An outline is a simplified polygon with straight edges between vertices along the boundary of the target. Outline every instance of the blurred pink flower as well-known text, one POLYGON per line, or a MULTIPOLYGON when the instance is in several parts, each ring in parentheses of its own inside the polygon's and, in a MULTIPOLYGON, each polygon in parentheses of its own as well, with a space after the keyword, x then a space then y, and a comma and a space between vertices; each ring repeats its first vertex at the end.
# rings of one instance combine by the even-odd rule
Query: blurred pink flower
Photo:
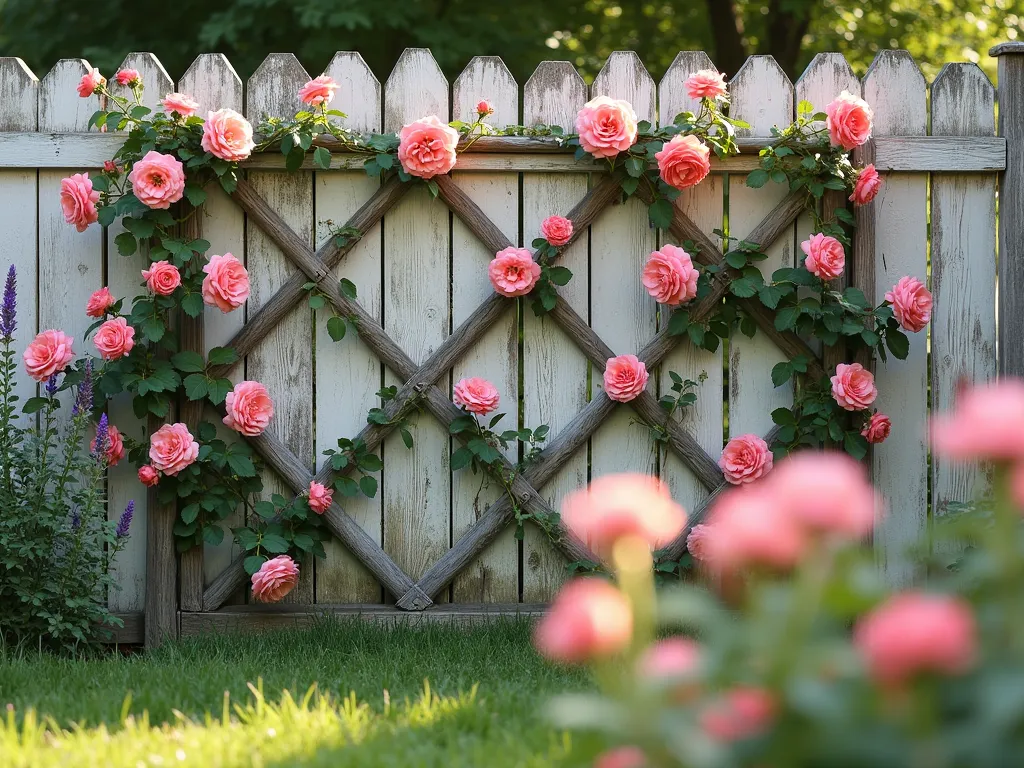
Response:
POLYGON ((736 687, 726 692, 700 715, 700 723, 703 729, 711 738, 721 742, 733 742, 759 735, 768 730, 774 720, 777 707, 775 698, 769 691, 754 687, 736 687))
POLYGON ((644 753, 640 748, 633 746, 621 746, 605 752, 598 756, 594 763, 594 768, 644 768, 648 764, 644 753))
POLYGON ((967 461, 1024 459, 1024 382, 1014 379, 1003 379, 996 382, 980 384, 964 391, 959 397, 954 411, 934 417, 932 424, 932 444, 935 451, 950 458, 967 461))
POLYGON ((778 504, 775 497, 764 484, 743 485, 724 492, 715 503, 709 514, 709 524, 703 549, 706 554, 704 560, 713 570, 730 572, 760 566, 776 569, 790 569, 804 556, 807 544, 805 533, 794 517, 778 504))
POLYGON ((700 658, 700 646, 695 642, 685 637, 672 637, 657 642, 646 649, 639 661, 639 671, 642 676, 651 680, 682 677, 691 674, 696 668, 700 658))
POLYGON ((630 644, 633 627, 632 610, 626 597, 610 583, 594 578, 574 580, 565 585, 556 597, 548 612, 536 627, 534 643, 541 654, 554 661, 568 663, 580 663, 615 655, 625 650, 630 644))

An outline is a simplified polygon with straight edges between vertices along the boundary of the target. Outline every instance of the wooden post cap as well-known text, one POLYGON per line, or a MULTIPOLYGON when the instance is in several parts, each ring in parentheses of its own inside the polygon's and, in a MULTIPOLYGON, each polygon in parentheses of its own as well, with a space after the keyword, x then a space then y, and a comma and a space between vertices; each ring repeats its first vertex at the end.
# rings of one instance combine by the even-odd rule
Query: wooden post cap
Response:
POLYGON ((1024 54, 1024 41, 1007 41, 993 46, 989 51, 989 56, 994 57, 1017 54, 1024 54))

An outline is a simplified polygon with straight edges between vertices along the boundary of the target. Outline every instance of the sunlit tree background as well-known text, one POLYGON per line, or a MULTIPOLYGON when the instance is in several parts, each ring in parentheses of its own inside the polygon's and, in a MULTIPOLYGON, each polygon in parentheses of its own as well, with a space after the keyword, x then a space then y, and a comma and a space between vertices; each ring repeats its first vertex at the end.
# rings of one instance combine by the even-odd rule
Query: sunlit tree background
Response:
POLYGON ((455 77, 473 54, 501 55, 521 83, 543 59, 570 60, 591 80, 610 51, 618 49, 636 49, 656 78, 661 76, 679 49, 705 49, 724 72, 733 75, 749 53, 772 54, 794 80, 817 51, 840 50, 862 74, 880 48, 908 48, 931 79, 946 60, 978 62, 993 78, 995 63, 986 53, 994 43, 1023 38, 1024 0, 514 0, 505 3, 476 0, 243 0, 147 2, 112 0, 97 4, 58 0, 0 0, 0 53, 22 57, 40 76, 60 57, 84 56, 105 71, 113 70, 128 51, 154 51, 174 78, 182 74, 197 53, 212 50, 226 53, 243 78, 249 76, 268 52, 293 51, 312 74, 320 72, 336 50, 358 50, 383 80, 405 46, 429 46, 448 76, 455 77))

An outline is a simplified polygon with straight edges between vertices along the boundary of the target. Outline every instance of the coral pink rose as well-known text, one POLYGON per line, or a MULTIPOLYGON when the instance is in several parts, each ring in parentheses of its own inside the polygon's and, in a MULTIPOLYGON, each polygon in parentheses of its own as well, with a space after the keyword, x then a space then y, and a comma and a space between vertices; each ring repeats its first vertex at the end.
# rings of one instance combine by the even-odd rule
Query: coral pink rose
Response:
POLYGON ((230 162, 238 162, 247 159, 255 147, 252 126, 242 115, 233 110, 225 108, 214 112, 210 112, 204 125, 201 145, 203 149, 218 158, 230 162))
POLYGON ((702 713, 700 717, 700 724, 707 735, 718 742, 733 742, 759 735, 768 730, 775 718, 777 707, 775 699, 771 693, 764 689, 752 687, 736 687, 724 693, 721 698, 702 713))
POLYGON ((209 305, 218 307, 222 312, 226 313, 242 305, 248 299, 250 288, 248 273, 243 265, 230 252, 223 255, 213 255, 202 269, 206 275, 202 284, 202 294, 204 302, 209 305))
POLYGON ((196 461, 199 453, 199 444, 195 440, 184 423, 176 423, 162 425, 151 437, 149 455, 153 469, 173 477, 196 461))
POLYGON ((456 147, 460 138, 457 131, 432 115, 403 126, 399 135, 398 158, 405 172, 411 175, 426 179, 449 172, 456 164, 456 147))
POLYGON ((181 283, 180 273, 176 267, 167 261, 161 260, 151 264, 149 270, 143 270, 141 274, 149 290, 158 295, 165 296, 171 295, 181 283))
POLYGON ((642 282, 648 292, 657 302, 671 306, 678 306, 693 299, 697 292, 698 271, 694 266, 690 256, 683 248, 670 244, 664 244, 660 250, 652 252, 642 271, 642 282))
POLYGON ((185 118, 191 117, 199 109, 199 103, 186 94, 175 92, 165 94, 162 104, 164 110, 166 114, 177 113, 180 117, 185 118))
POLYGON ((318 514, 323 514, 331 507, 333 495, 331 491, 323 485, 312 480, 308 490, 308 504, 311 510, 318 514))
POLYGON ((274 404, 264 385, 255 381, 242 381, 237 384, 231 392, 227 393, 225 402, 226 412, 223 423, 230 428, 246 436, 252 437, 263 434, 274 414, 274 404))
POLYGON ((842 245, 836 238, 819 233, 801 243, 801 248, 806 255, 804 264, 807 270, 817 277, 826 281, 834 279, 841 275, 845 266, 845 252, 842 245))
POLYGON ((850 411, 857 411, 864 410, 874 402, 878 393, 874 381, 873 375, 859 363, 852 364, 839 364, 836 369, 836 374, 831 377, 833 399, 844 409, 850 411))
POLYGON ((827 116, 826 124, 832 146, 839 146, 848 151, 865 144, 871 136, 873 113, 866 102, 844 90, 836 99, 826 106, 825 111, 827 116))
POLYGON ((37 335, 23 353, 23 358, 28 375, 35 380, 41 382, 45 381, 52 375, 64 370, 74 358, 74 353, 72 348, 73 338, 58 330, 47 330, 37 335))
POLYGON ((529 250, 510 246, 498 252, 490 263, 488 269, 488 275, 491 283, 497 293, 507 297, 515 297, 527 295, 534 287, 541 274, 541 266, 534 261, 529 250))
POLYGON ((925 328, 930 320, 933 304, 933 296, 920 280, 906 275, 885 295, 885 300, 893 306, 894 315, 904 329, 913 332, 919 332, 925 328))
POLYGON ((853 192, 848 199, 858 205, 865 205, 869 203, 876 197, 882 186, 883 182, 874 165, 869 164, 858 174, 853 192))
POLYGON ((116 303, 116 299, 110 292, 108 287, 103 287, 92 294, 89 299, 86 306, 86 312, 87 316, 95 318, 102 318, 111 308, 116 303))
POLYGON ((299 579, 299 569, 290 556, 280 555, 263 563, 257 572, 252 575, 251 580, 253 597, 258 601, 266 603, 278 602, 286 596, 296 585, 299 579))
POLYGON ((65 221, 69 224, 73 224, 78 232, 84 232, 88 226, 98 220, 98 213, 96 205, 100 198, 100 193, 94 190, 92 182, 87 173, 80 173, 61 180, 60 201, 65 221))
POLYGON ((108 320, 101 324, 94 337, 94 345, 104 360, 116 360, 130 353, 134 345, 135 329, 122 317, 117 317, 108 320))
POLYGON ((500 399, 498 391, 491 382, 479 377, 462 378, 453 388, 453 402, 470 412, 479 415, 486 415, 497 409, 500 399))
POLYGON ((704 562, 717 571, 731 572, 751 567, 762 566, 774 569, 789 569, 799 561, 806 550, 807 539, 803 529, 766 488, 764 483, 737 487, 722 494, 711 509, 704 544, 704 562))
POLYGON ((300 100, 307 105, 313 106, 328 105, 333 100, 335 91, 341 86, 328 75, 321 75, 307 82, 299 91, 298 95, 300 100))
POLYGON ((918 592, 905 592, 894 596, 860 620, 854 633, 854 643, 873 678, 885 685, 899 685, 918 673, 929 672, 945 675, 957 675, 969 671, 976 661, 978 641, 976 623, 969 604, 959 598, 918 592))
POLYGON ((101 75, 98 69, 92 67, 81 79, 77 87, 77 91, 80 97, 86 98, 94 94, 100 88, 107 82, 101 75))
POLYGON ((115 74, 114 78, 117 83, 122 86, 129 86, 133 87, 141 84, 141 75, 136 69, 122 69, 115 74))
MULTIPOLYGON (((110 425, 108 428, 108 435, 106 455, 106 459, 108 466, 116 466, 124 457, 126 453, 123 443, 123 437, 119 430, 116 426, 110 425)), ((97 447, 95 437, 90 444, 90 451, 95 452, 97 447)))
POLYGON ((697 71, 690 75, 684 83, 688 96, 692 99, 701 99, 706 98, 715 100, 727 97, 727 87, 724 74, 712 69, 697 71))
POLYGON ((168 209, 172 203, 179 201, 183 196, 185 184, 185 177, 183 165, 176 157, 151 150, 140 160, 134 164, 128 177, 135 195, 146 206, 153 209, 168 209))
POLYGON ((843 537, 860 538, 873 528, 877 513, 881 508, 881 501, 868 480, 864 467, 843 452, 800 452, 781 461, 767 481, 768 489, 776 505, 801 526, 810 532, 832 533, 843 537))
POLYGON ((879 412, 875 412, 870 418, 863 428, 861 433, 867 440, 870 444, 879 444, 885 441, 890 434, 891 428, 891 422, 888 416, 879 412))
POLYGON ((727 482, 736 485, 753 482, 770 471, 773 465, 773 455, 765 441, 756 434, 745 434, 729 440, 718 462, 727 482))
POLYGON ((684 528, 687 514, 672 498, 667 485, 656 477, 635 473, 623 473, 602 476, 592 481, 588 487, 571 493, 562 501, 561 514, 565 526, 601 556, 607 557, 618 538, 629 536, 641 538, 654 550, 670 543, 684 528))
POLYGON ((620 402, 628 402, 634 399, 644 391, 649 377, 645 364, 632 354, 627 354, 611 358, 607 362, 603 377, 603 387, 606 394, 610 399, 620 402))
POLYGON ((138 479, 144 486, 149 487, 157 486, 160 478, 158 470, 154 466, 147 464, 139 468, 138 473, 138 479))
POLYGON ((482 100, 477 103, 476 108, 477 115, 481 118, 493 114, 495 110, 490 102, 486 100, 482 100))
POLYGON ((573 224, 570 219, 552 214, 541 223, 541 233, 551 246, 559 247, 567 244, 571 238, 573 233, 573 224))
POLYGON ((597 158, 611 158, 629 149, 636 140, 637 132, 637 117, 631 105, 626 101, 612 99, 606 96, 600 96, 591 100, 578 112, 576 126, 580 144, 585 151, 597 158))
POLYGON ((710 173, 709 148, 695 136, 677 134, 655 154, 661 178, 669 185, 679 190, 684 190, 700 183, 710 173))
POLYGON ((573 580, 562 588, 547 613, 537 626, 534 638, 535 645, 540 653, 551 660, 566 663, 581 663, 618 654, 630 645, 633 627, 633 619, 631 607, 626 597, 607 581, 591 578, 573 580))
POLYGON ((118 165, 114 162, 110 160, 106 160, 103 165, 104 171, 111 174, 117 174, 120 170, 118 165))
POLYGON ((641 676, 653 680, 686 676, 693 673, 697 667, 701 654, 699 645, 690 639, 681 637, 672 637, 657 642, 645 650, 638 663, 641 676))
POLYGON ((966 461, 1016 461, 1024 458, 1024 382, 1012 379, 1004 379, 999 381, 975 386, 960 394, 954 411, 934 418, 932 425, 932 445, 935 451, 949 458, 966 461))
POLYGON ((645 768, 648 764, 644 752, 636 746, 624 746, 609 750, 601 754, 595 759, 594 768, 645 768))
POLYGON ((708 542, 709 538, 713 533, 710 526, 705 524, 699 524, 692 527, 687 537, 686 544, 687 551, 695 561, 705 561, 708 556, 708 542))

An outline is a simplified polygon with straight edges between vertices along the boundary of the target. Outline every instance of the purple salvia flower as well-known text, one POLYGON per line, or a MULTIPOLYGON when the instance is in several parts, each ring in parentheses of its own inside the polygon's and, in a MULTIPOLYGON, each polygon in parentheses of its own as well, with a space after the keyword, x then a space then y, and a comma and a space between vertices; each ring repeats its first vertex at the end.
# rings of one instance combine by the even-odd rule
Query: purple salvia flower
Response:
POLYGON ((58 374, 51 374, 45 386, 45 392, 51 398, 55 396, 58 388, 58 374))
POLYGON ((71 521, 71 529, 73 532, 77 532, 81 525, 81 517, 77 509, 73 511, 71 521))
POLYGON ((94 457, 104 457, 108 448, 109 438, 108 415, 104 413, 101 416, 97 425, 93 453, 94 457))
POLYGON ((134 500, 130 500, 120 518, 115 531, 116 538, 122 538, 127 537, 132 520, 134 511, 134 500))
POLYGON ((81 413, 85 413, 91 410, 93 406, 92 363, 91 358, 86 358, 84 365, 84 375, 82 380, 78 386, 78 394, 73 409, 73 415, 77 415, 81 413))
POLYGON ((2 301, 0 305, 0 337, 10 341, 16 328, 16 270, 13 264, 9 268, 5 284, 2 301))

